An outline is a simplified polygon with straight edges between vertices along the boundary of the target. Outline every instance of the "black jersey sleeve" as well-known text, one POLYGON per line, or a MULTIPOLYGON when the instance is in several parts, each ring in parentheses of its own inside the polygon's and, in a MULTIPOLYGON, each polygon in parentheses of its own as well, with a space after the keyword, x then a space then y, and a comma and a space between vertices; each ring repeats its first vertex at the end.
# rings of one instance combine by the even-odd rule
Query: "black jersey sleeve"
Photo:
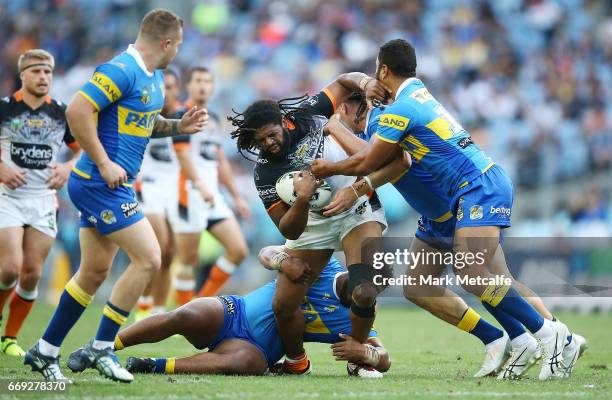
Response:
MULTIPOLYGON (((64 133, 63 140, 66 145, 71 146, 75 144, 76 140, 71 133, 71 131, 69 125, 67 121, 65 121, 65 129, 64 133)), ((62 103, 63 104, 58 104, 62 116, 64 120, 66 119, 65 115, 67 107, 66 105, 62 103)))
POLYGON ((315 95, 311 96, 301 103, 299 107, 299 111, 305 113, 312 115, 320 115, 329 118, 335 113, 336 106, 334 96, 326 89, 323 90, 315 95))
POLYGON ((273 206, 282 201, 278 195, 276 189, 276 183, 280 176, 276 169, 272 168, 266 168, 265 164, 260 163, 267 161, 260 159, 254 171, 254 182, 260 198, 266 210, 270 210, 273 206))

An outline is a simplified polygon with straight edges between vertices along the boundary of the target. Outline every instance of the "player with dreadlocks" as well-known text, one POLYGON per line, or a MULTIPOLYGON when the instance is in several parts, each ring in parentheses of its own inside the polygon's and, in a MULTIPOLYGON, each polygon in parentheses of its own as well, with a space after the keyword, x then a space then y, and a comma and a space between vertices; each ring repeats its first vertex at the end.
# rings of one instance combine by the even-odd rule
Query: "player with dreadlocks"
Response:
MULTIPOLYGON (((287 240, 285 246, 288 250, 277 257, 277 266, 286 257, 297 257, 305 261, 310 270, 311 283, 317 278, 335 250, 344 250, 349 273, 349 285, 352 296, 351 313, 352 337, 361 343, 365 343, 374 320, 376 297, 380 290, 372 283, 374 272, 368 257, 362 256, 362 244, 365 239, 380 237, 386 225, 382 209, 375 211, 365 195, 360 197, 353 207, 345 212, 330 218, 310 210, 309 201, 321 182, 316 180, 308 171, 310 164, 317 158, 340 160, 347 158, 347 153, 329 136, 325 135, 325 125, 336 110, 336 105, 344 101, 356 90, 364 90, 369 98, 383 100, 388 96, 386 88, 364 74, 355 72, 341 75, 316 95, 285 99, 280 101, 264 100, 256 101, 243 112, 228 118, 236 128, 231 137, 236 139, 239 152, 246 157, 257 156, 254 178, 259 195, 273 221, 287 240), (302 169, 299 178, 293 181, 297 199, 291 206, 283 202, 276 193, 275 184, 283 174, 302 169)), ((309 285, 291 281, 284 275, 279 275, 273 306, 275 316, 287 357, 283 365, 284 373, 305 374, 310 372, 310 364, 303 347, 304 321, 299 309, 309 285)), ((397 157, 378 172, 382 174, 398 175, 410 165, 399 150, 397 157)), ((356 178, 338 176, 327 181, 334 192, 352 184, 356 178)), ((329 330, 321 320, 321 333, 329 330)), ((348 368, 352 373, 356 367, 352 363, 348 368)))

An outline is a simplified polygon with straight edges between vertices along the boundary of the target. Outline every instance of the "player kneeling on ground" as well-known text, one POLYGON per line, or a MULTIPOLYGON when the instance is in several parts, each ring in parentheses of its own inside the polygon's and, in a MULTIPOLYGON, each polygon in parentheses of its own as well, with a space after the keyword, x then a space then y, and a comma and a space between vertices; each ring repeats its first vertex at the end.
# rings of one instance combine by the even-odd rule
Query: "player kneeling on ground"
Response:
MULTIPOLYGON (((262 375, 268 370, 283 370, 273 366, 285 354, 276 326, 271 302, 277 285, 275 280, 244 296, 225 296, 198 298, 171 312, 151 316, 119 332, 114 345, 117 350, 143 343, 159 342, 175 334, 182 335, 199 350, 207 347, 210 351, 183 358, 128 358, 127 369, 133 373, 178 373, 262 375)), ((318 281, 310 287, 301 306, 305 321, 304 340, 311 342, 333 343, 332 350, 337 360, 346 360, 349 374, 361 377, 378 378, 390 368, 390 358, 377 336, 377 331, 371 330, 367 344, 360 343, 350 337, 351 329, 349 310, 351 299, 347 274, 336 259, 332 259, 323 270, 318 281)), ((280 270, 285 277, 297 283, 303 283, 310 279, 310 268, 299 259, 287 256, 282 247, 270 246, 260 251, 260 259, 266 268, 280 270)))

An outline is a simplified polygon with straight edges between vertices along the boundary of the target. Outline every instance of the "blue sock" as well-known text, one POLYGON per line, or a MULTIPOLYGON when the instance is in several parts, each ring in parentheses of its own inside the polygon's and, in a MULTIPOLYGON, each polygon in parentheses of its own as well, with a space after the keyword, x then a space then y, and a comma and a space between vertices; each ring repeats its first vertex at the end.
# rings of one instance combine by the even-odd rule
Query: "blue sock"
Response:
POLYGON ((504 332, 492 325, 485 320, 486 319, 481 318, 475 327, 470 333, 478 338, 486 345, 502 337, 504 332))
POLYGON ((164 374, 166 371, 166 367, 167 359, 165 358, 156 358, 155 361, 156 365, 155 366, 154 373, 164 374))
POLYGON ((485 291, 481 297, 482 301, 487 303, 513 317, 526 327, 532 333, 537 332, 544 324, 544 318, 525 300, 524 300, 516 290, 510 286, 502 286, 491 284, 485 291))
POLYGON ((469 307, 465 312, 457 325, 458 328, 467 332, 479 338, 485 345, 503 336, 503 332, 489 323, 480 316, 476 311, 469 307))
POLYGON ((481 302, 484 306, 490 313, 500 324, 508 334, 511 340, 515 338, 526 332, 526 331, 522 324, 517 320, 511 316, 507 314, 498 308, 496 308, 485 302, 481 302))
POLYGON ((60 297, 59 303, 42 337, 43 340, 56 347, 60 347, 67 334, 76 323, 88 305, 92 302, 93 296, 88 294, 79 287, 72 278, 66 286, 60 297))
POLYGON ((106 342, 114 342, 116 336, 121 326, 127 319, 129 315, 129 311, 125 311, 115 306, 109 301, 104 308, 103 315, 94 340, 106 342))

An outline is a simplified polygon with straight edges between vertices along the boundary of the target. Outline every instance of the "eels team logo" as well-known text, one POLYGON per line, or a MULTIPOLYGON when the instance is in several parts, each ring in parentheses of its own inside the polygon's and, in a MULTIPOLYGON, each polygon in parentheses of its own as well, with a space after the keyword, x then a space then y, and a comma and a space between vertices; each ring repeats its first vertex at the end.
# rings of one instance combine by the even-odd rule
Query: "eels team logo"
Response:
POLYGON ((478 220, 483 218, 483 207, 479 205, 475 205, 470 208, 470 219, 473 220, 478 220))
POLYGON ((114 214, 111 210, 103 210, 100 215, 102 220, 107 224, 112 224, 117 222, 117 220, 114 214))
POLYGON ((151 98, 147 86, 145 85, 142 90, 141 102, 146 105, 150 103, 151 102, 151 98))

